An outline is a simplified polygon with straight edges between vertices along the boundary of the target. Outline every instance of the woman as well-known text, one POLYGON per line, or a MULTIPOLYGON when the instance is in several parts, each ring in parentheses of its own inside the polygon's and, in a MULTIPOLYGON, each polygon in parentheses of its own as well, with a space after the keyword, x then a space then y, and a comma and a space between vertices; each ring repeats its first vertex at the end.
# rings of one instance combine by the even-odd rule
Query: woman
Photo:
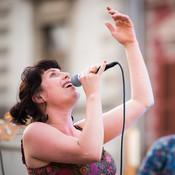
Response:
MULTIPOLYGON (((102 110, 100 96, 100 77, 106 65, 106 61, 102 65, 96 65, 90 68, 85 69, 81 74, 80 80, 86 95, 86 110, 85 119, 73 125, 71 116, 72 110, 78 99, 78 95, 71 83, 69 73, 61 72, 59 66, 53 61, 45 61, 38 62, 34 67, 29 67, 24 71, 20 88, 19 97, 20 101, 10 110, 14 122, 20 124, 25 124, 28 117, 32 117, 33 122, 27 126, 24 132, 22 140, 22 152, 24 155, 24 160, 29 174, 57 174, 61 173, 74 174, 115 174, 116 170, 115 163, 110 154, 103 149, 103 144, 111 140, 120 134, 122 129, 123 115, 122 105, 117 107, 102 115, 102 110), (101 67, 97 74, 93 74, 99 66, 101 67)), ((108 7, 107 8, 115 23, 115 29, 110 22, 105 22, 113 37, 124 46, 126 52, 130 71, 132 97, 126 104, 126 129, 153 104, 153 96, 149 78, 139 47, 134 31, 133 25, 128 16, 122 14, 108 7)))

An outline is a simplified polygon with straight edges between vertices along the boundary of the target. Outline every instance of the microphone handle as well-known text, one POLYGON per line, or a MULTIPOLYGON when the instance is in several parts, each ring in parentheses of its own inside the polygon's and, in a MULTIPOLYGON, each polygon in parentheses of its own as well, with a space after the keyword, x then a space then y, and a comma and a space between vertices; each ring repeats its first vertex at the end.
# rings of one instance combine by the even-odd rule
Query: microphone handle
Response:
MULTIPOLYGON (((119 63, 115 61, 116 62, 112 62, 108 64, 107 64, 104 70, 105 71, 112 67, 113 67, 119 63)), ((96 71, 95 73, 99 73, 98 72, 101 67, 101 65, 96 71)))
MULTIPOLYGON (((79 79, 81 75, 82 74, 76 74, 72 76, 71 81, 74 86, 79 87, 81 86, 81 81, 80 83, 79 79)), ((116 64, 120 64, 117 62, 112 62, 108 64, 107 64, 104 71, 105 71, 110 68, 116 65, 116 64)), ((95 74, 98 72, 101 66, 96 70, 95 74)))

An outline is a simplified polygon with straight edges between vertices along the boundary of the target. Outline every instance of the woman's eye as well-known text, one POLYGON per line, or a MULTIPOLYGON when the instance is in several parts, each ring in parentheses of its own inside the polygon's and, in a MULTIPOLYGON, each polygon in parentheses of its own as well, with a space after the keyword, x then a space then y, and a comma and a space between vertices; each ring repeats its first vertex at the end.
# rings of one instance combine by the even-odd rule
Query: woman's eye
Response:
POLYGON ((53 77, 57 75, 55 73, 50 73, 52 74, 49 76, 53 77))

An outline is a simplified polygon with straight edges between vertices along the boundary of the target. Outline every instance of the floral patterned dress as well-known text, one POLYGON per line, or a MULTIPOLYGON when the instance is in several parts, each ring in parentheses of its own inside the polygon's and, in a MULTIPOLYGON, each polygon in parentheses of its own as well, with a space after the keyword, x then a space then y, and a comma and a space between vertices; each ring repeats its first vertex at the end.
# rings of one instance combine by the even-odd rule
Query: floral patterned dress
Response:
MULTIPOLYGON (((35 168, 33 169, 26 166, 27 167, 28 174, 31 175, 115 175, 116 173, 116 164, 114 160, 110 154, 106 151, 103 149, 102 155, 100 161, 88 164, 69 164, 52 162, 45 166, 39 168, 35 168)), ((22 140, 21 143, 21 148, 23 163, 26 165, 25 160, 23 147, 22 140)))

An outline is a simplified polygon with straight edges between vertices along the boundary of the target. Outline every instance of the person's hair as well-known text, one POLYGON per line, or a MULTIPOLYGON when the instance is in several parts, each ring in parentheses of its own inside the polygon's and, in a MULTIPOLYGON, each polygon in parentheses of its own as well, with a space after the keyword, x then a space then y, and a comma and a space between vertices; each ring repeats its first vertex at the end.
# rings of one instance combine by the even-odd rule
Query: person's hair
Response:
POLYGON ((41 85, 42 79, 42 75, 44 72, 45 71, 51 68, 56 68, 61 69, 59 65, 56 60, 48 59, 44 59, 39 61, 33 66, 30 66, 25 68, 21 76, 21 79, 22 81, 19 88, 19 92, 18 97, 19 95, 19 100, 10 110, 10 114, 12 117, 12 122, 18 125, 25 125, 27 121, 27 119, 32 118, 33 121, 42 121, 43 114, 44 114, 39 107, 32 99, 33 95, 36 94, 42 90, 41 85))

